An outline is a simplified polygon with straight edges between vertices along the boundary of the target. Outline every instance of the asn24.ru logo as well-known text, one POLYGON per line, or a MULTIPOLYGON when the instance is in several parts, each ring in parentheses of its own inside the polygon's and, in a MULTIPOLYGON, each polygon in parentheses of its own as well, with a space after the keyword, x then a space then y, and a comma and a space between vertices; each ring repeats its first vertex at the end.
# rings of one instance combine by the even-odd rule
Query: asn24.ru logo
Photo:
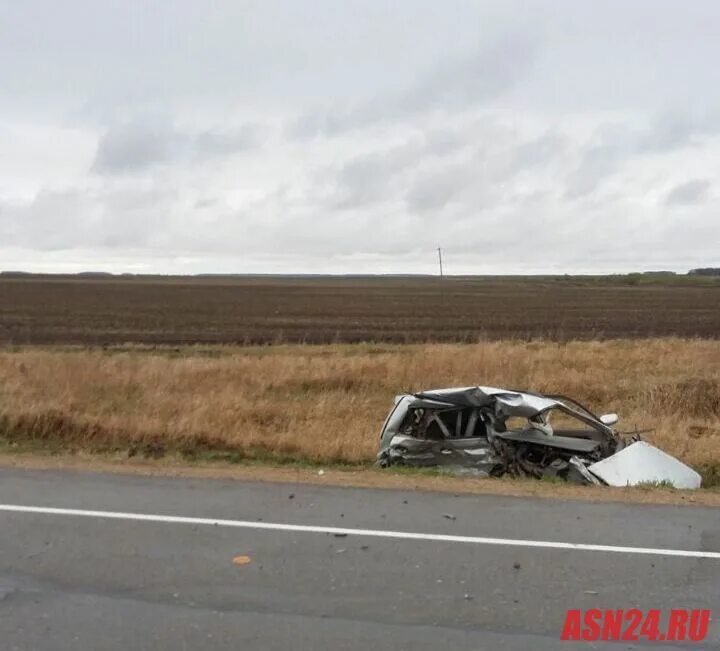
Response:
POLYGON ((704 640, 707 634, 711 617, 711 610, 695 610, 675 609, 670 610, 664 623, 661 611, 652 609, 645 612, 638 609, 621 610, 609 610, 591 609, 584 611, 578 610, 568 610, 561 636, 562 641, 595 641, 599 640, 614 641, 680 641, 699 642, 704 640))

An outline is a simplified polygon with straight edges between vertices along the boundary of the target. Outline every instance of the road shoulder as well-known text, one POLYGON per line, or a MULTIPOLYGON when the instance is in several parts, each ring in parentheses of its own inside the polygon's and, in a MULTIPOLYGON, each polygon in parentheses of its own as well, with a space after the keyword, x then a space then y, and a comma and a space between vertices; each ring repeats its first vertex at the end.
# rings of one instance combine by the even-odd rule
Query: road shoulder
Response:
POLYGON ((261 481, 317 485, 446 492, 462 494, 496 495, 596 502, 613 502, 720 507, 720 491, 714 490, 684 491, 661 488, 640 489, 636 488, 584 487, 530 480, 462 478, 431 474, 405 473, 370 468, 364 469, 349 469, 216 463, 194 464, 168 458, 157 460, 133 460, 83 455, 46 455, 1 453, 0 468, 87 471, 91 472, 191 478, 261 481))

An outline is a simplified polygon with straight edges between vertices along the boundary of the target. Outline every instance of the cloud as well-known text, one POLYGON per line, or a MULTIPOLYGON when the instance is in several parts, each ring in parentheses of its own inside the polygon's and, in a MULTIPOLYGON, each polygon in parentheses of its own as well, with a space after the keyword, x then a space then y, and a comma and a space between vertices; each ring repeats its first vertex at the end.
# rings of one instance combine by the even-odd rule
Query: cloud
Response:
POLYGON ((621 125, 613 124, 602 126, 596 129, 591 142, 582 148, 579 162, 574 171, 569 177, 566 185, 565 194, 568 199, 575 199, 586 196, 594 191, 603 180, 617 172, 625 161, 636 152, 636 134, 632 129, 621 125))
POLYGON ((511 164, 512 171, 517 172, 525 170, 531 170, 549 163, 566 152, 569 146, 568 139, 555 129, 546 131, 541 135, 521 144, 515 149, 511 164))
POLYGON ((301 139, 315 137, 320 135, 328 137, 336 136, 355 130, 367 128, 380 124, 409 119, 413 116, 431 111, 446 110, 462 110, 477 106, 488 100, 498 97, 511 88, 527 73, 536 55, 537 40, 520 35, 504 39, 467 55, 448 60, 422 75, 414 84, 407 85, 404 89, 365 101, 344 106, 313 110, 302 114, 291 122, 286 131, 288 137, 301 139))
POLYGON ((85 230, 88 225, 89 212, 86 194, 74 188, 61 191, 43 190, 37 193, 33 199, 28 201, 5 202, 0 208, 0 240, 6 245, 26 247, 42 251, 62 249, 72 245, 85 230))
POLYGON ((366 208, 384 202, 402 202, 409 213, 416 216, 442 210, 456 199, 468 200, 469 195, 486 200, 490 184, 499 185, 522 168, 531 168, 559 155, 562 146, 560 135, 547 133, 529 140, 515 128, 511 128, 490 113, 479 116, 459 117, 448 127, 441 118, 421 133, 393 146, 379 147, 345 161, 330 174, 331 196, 329 207, 347 209, 366 208))
POLYGON ((708 196, 711 185, 710 181, 706 179, 696 179, 674 186, 667 194, 665 200, 665 204, 669 206, 690 206, 704 203, 708 196))
POLYGON ((117 173, 141 170, 151 166, 170 162, 182 156, 185 145, 184 138, 166 122, 154 120, 150 122, 138 122, 111 126, 100 138, 93 166, 94 171, 104 173, 117 173))
POLYGON ((443 156, 454 153, 470 144, 467 132, 460 128, 454 127, 446 128, 448 127, 438 128, 427 129, 424 134, 425 142, 425 151, 430 154, 437 156, 443 156))
POLYGON ((457 200, 471 188, 477 188, 482 182, 478 169, 469 162, 439 167, 418 177, 411 186, 405 197, 407 207, 411 214, 428 215, 433 214, 437 215, 450 203, 457 200))
POLYGON ((422 159, 425 147, 424 143, 418 138, 389 148, 384 148, 353 157, 342 164, 337 171, 333 172, 335 188, 331 195, 331 206, 343 209, 358 209, 382 201, 398 197, 398 189, 402 184, 401 177, 406 176, 412 172, 422 159))
POLYGON ((111 182, 98 185, 56 190, 43 189, 29 200, 0 205, 0 240, 7 246, 14 246, 43 251, 70 250, 84 247, 133 248, 151 247, 162 243, 167 234, 176 230, 172 217, 178 197, 174 190, 142 182, 137 183, 111 182))
POLYGON ((707 110, 703 112, 664 112, 654 118, 644 133, 639 136, 636 148, 641 153, 667 152, 690 146, 697 146, 703 143, 705 137, 720 134, 720 111, 714 110, 707 110))
POLYGON ((228 155, 252 150, 261 146, 267 130, 258 124, 245 124, 235 128, 227 129, 211 129, 188 135, 191 158, 202 159, 228 155))
POLYGON ((628 120, 624 123, 614 122, 598 126, 589 141, 583 147, 579 161, 566 186, 566 196, 570 199, 575 199, 592 193, 607 179, 617 173, 634 160, 642 157, 667 155, 686 149, 704 146, 712 138, 720 133, 720 111, 708 110, 701 112, 665 112, 650 116, 645 124, 638 124, 636 120, 628 120))
POLYGON ((440 240, 452 271, 603 270, 702 266, 719 245, 713 210, 720 158, 720 89, 707 62, 720 57, 720 40, 707 37, 717 10, 712 0, 698 0, 681 7, 662 1, 648 30, 646 3, 581 3, 564 0, 552 10, 519 0, 484 3, 397 0, 389 11, 383 3, 318 1, 299 8, 289 0, 248 3, 219 0, 209 4, 182 0, 139 17, 133 3, 101 3, 79 0, 60 12, 48 13, 39 2, 7 3, 0 10, 0 24, 8 26, 0 40, 0 142, 0 256, 6 264, 30 261, 35 268, 50 269, 53 264, 133 269, 195 271, 421 271, 434 268, 433 250, 440 240))
POLYGON ((502 40, 486 48, 476 51, 468 56, 445 62, 412 87, 396 98, 397 109, 404 114, 437 109, 458 108, 462 109, 498 96, 513 87, 528 71, 536 55, 538 45, 536 39, 517 35, 502 40))
POLYGON ((260 146, 263 128, 256 124, 244 124, 231 129, 186 130, 176 127, 171 119, 148 117, 113 125, 100 136, 92 167, 93 171, 106 174, 137 172, 155 166, 176 163, 182 164, 249 151, 260 146))
POLYGON ((598 127, 589 143, 585 145, 578 165, 568 181, 566 189, 566 196, 572 199, 592 193, 609 177, 613 176, 634 159, 645 156, 659 156, 706 144, 710 138, 720 134, 720 111, 708 110, 701 114, 695 113, 662 113, 651 117, 645 125, 639 125, 630 120, 625 124, 612 123, 598 127))

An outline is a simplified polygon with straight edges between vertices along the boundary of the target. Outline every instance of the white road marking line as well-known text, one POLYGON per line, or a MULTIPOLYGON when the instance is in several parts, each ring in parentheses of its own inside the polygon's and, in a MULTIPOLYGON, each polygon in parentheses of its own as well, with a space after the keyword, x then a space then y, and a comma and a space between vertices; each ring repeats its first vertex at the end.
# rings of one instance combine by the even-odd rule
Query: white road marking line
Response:
POLYGON ((530 540, 424 533, 302 525, 236 520, 104 511, 0 504, 0 511, 20 513, 84 517, 151 522, 216 526, 264 530, 348 535, 383 538, 458 543, 556 549, 580 551, 603 552, 697 558, 720 559, 720 552, 637 547, 530 540))

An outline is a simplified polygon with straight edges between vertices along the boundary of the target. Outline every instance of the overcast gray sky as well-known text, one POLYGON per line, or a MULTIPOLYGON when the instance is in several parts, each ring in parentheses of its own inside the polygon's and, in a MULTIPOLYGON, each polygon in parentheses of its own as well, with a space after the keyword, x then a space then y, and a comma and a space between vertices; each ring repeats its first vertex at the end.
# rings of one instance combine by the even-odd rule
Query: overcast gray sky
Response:
POLYGON ((479 1, 397 0, 393 2, 317 0, 156 0, 0 0, 0 268, 46 271, 385 273, 435 272, 435 247, 443 245, 448 273, 538 273, 607 272, 720 265, 720 4, 715 0, 611 0, 479 1))

